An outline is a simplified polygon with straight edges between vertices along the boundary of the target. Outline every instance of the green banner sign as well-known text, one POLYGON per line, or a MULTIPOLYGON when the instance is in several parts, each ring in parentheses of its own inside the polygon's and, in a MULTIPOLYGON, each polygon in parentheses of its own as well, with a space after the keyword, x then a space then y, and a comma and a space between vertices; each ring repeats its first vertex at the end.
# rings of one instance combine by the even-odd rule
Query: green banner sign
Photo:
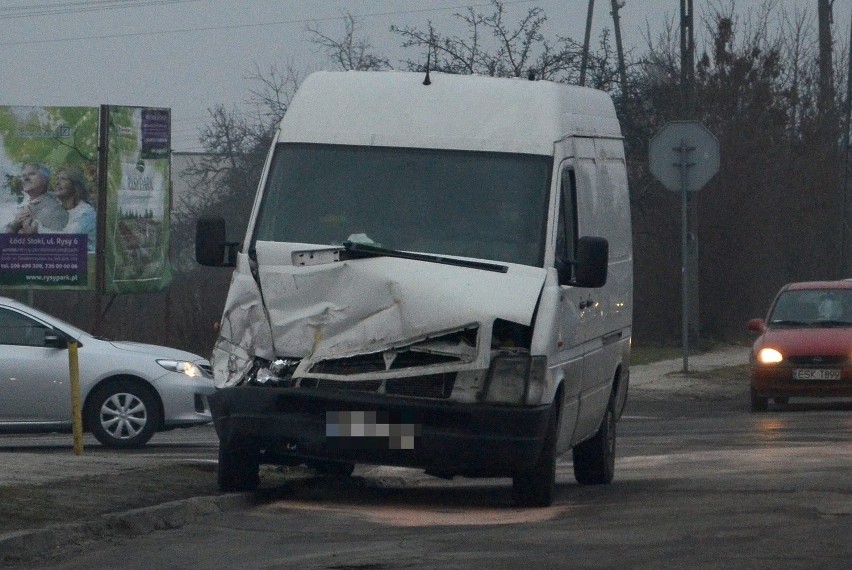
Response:
POLYGON ((169 259, 170 207, 170 111, 166 109, 108 106, 107 111, 106 203, 105 222, 106 230, 104 268, 104 292, 114 294, 164 291, 171 281, 171 268, 169 259))

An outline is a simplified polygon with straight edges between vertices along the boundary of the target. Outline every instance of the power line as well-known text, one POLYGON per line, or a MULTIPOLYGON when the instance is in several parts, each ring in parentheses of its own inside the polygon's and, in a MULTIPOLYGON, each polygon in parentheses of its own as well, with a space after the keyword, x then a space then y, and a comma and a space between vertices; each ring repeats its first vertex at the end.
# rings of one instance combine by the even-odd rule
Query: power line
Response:
POLYGON ((0 7, 0 20, 8 20, 51 15, 58 15, 95 12, 111 10, 175 4, 180 4, 201 1, 199 0, 102 0, 100 1, 78 1, 74 2, 8 7, 0 7))
MULTIPOLYGON (((199 32, 229 30, 309 23, 340 20, 345 16, 336 16, 320 18, 307 18, 248 24, 239 24, 168 30, 87 36, 5 42, 0 42, 0 46, 11 46, 44 44, 90 40, 126 38, 131 37, 142 37, 199 32)), ((451 6, 359 14, 352 14, 356 18, 366 18, 446 11, 464 8, 480 8, 492 6, 491 2, 459 6, 451 6)), ((538 0, 508 0, 503 5, 530 4, 538 0)), ((150 3, 192 1, 198 0, 150 0, 150 3)))

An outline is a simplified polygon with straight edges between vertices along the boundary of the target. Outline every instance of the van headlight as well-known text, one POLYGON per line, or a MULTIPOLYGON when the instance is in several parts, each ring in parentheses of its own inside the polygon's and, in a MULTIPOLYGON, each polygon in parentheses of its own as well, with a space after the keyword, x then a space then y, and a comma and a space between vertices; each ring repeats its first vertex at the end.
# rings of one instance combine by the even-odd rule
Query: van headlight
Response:
POLYGON ((168 360, 164 359, 158 359, 157 363, 162 367, 169 371, 181 373, 189 377, 196 378, 202 377, 203 373, 198 366, 191 362, 185 361, 168 360))
POLYGON ((520 405, 536 405, 541 403, 546 376, 546 357, 542 356, 514 355, 499 355, 492 359, 485 385, 484 394, 484 400, 489 403, 504 403, 520 405))

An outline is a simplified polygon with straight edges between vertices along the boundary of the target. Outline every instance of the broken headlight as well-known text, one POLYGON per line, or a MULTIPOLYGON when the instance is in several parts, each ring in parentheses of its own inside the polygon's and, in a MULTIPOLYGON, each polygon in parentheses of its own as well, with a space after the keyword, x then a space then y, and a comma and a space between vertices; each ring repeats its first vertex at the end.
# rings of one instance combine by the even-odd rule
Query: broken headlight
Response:
POLYGON ((261 359, 257 359, 253 368, 249 375, 249 385, 264 386, 282 387, 291 385, 293 374, 300 361, 297 359, 281 358, 271 362, 261 359))
POLYGON ((536 405, 541 403, 546 377, 546 357, 542 356, 516 355, 498 355, 492 359, 487 378, 484 393, 484 400, 489 403, 501 403, 529 405, 536 405))

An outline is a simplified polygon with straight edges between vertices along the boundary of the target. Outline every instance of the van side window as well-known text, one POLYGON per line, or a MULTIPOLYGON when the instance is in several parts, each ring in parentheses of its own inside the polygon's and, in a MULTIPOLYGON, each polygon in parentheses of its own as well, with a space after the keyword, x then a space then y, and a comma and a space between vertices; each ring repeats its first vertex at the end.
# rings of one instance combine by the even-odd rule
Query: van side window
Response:
POLYGON ((576 191, 575 172, 571 169, 564 169, 561 175, 561 191, 555 256, 558 261, 568 262, 576 259, 577 228, 576 217, 576 191))

